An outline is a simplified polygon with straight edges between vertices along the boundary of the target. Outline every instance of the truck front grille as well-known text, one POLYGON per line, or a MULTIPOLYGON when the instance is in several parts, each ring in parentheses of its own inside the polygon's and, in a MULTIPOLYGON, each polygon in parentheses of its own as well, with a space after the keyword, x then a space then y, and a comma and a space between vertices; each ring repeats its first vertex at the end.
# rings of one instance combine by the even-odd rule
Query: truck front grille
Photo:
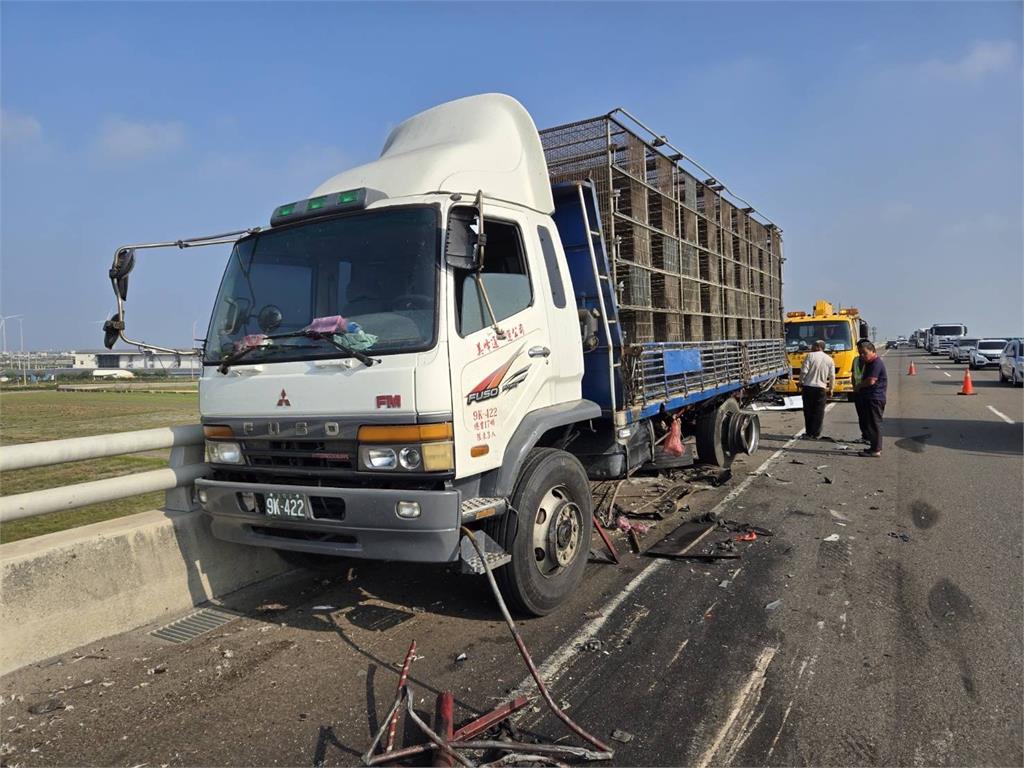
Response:
POLYGON ((245 440, 242 445, 247 464, 252 467, 269 468, 326 469, 354 469, 356 446, 352 443, 343 441, 257 440, 245 440))

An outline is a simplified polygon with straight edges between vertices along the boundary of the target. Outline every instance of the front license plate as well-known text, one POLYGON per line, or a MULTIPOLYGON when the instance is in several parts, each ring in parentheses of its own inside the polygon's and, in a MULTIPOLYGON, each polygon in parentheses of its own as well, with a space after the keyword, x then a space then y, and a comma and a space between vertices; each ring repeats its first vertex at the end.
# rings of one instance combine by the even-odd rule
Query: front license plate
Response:
POLYGON ((269 516, 293 519, 306 519, 309 508, 309 498, 301 494, 289 493, 266 493, 265 498, 265 513, 269 516))

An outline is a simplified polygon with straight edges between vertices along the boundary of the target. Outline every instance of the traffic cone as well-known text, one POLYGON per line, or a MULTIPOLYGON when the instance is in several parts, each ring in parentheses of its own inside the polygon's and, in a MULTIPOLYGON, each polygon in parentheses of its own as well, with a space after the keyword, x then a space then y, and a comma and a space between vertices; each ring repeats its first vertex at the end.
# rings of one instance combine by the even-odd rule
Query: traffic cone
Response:
POLYGON ((961 391, 956 394, 960 395, 975 395, 969 369, 965 369, 965 372, 961 391))
POLYGON ((915 363, 912 359, 908 369, 907 375, 913 376, 917 374, 915 363))

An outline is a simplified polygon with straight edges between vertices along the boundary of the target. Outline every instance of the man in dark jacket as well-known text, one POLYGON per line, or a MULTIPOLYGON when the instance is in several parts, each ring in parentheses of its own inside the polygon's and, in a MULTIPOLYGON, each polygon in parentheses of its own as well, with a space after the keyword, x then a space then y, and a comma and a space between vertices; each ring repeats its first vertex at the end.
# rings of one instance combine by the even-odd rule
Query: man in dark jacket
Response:
POLYGON ((859 344, 861 362, 863 364, 861 380, 854 394, 861 399, 861 407, 864 413, 864 421, 862 428, 869 443, 868 447, 860 452, 861 456, 880 457, 882 448, 881 425, 886 402, 887 384, 887 373, 883 360, 877 355, 874 345, 869 340, 859 344))

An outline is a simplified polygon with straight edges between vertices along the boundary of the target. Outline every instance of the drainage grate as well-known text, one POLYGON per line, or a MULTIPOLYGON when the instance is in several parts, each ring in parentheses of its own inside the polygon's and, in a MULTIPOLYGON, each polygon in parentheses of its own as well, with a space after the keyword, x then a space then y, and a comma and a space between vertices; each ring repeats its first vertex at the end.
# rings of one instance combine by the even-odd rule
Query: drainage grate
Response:
POLYGON ((168 624, 150 633, 154 637, 175 643, 181 643, 186 642, 223 625, 238 617, 238 615, 218 608, 205 608, 168 624))

